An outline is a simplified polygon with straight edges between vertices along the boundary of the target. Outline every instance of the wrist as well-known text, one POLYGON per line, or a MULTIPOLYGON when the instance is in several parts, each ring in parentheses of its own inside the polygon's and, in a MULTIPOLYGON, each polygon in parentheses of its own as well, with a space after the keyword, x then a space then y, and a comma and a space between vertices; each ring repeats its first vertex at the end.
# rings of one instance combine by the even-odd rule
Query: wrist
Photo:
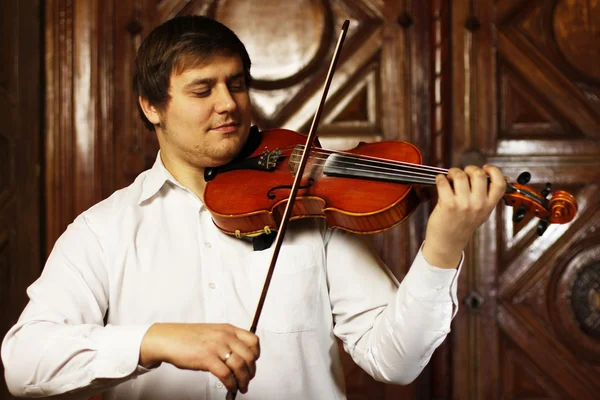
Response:
POLYGON ((140 348, 139 365, 145 368, 149 369, 157 367, 161 364, 163 360, 159 350, 161 349, 159 337, 160 337, 160 324, 156 323, 151 326, 143 337, 140 348))
POLYGON ((445 269, 455 269, 459 266, 462 256, 463 249, 458 247, 452 247, 446 248, 438 245, 433 241, 428 241, 426 240, 421 251, 424 258, 429 264, 435 267, 445 269))

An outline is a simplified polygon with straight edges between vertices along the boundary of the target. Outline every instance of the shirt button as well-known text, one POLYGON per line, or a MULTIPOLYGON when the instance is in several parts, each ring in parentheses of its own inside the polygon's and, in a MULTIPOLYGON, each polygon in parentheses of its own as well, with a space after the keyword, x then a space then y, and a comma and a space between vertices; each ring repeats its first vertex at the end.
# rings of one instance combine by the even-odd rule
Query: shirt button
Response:
POLYGON ((205 247, 208 248, 212 248, 212 244, 209 242, 205 242, 205 247))
POLYGON ((225 386, 220 382, 219 381, 216 385, 216 387, 219 389, 221 389, 225 386))
POLYGON ((211 289, 215 289, 216 287, 216 285, 215 284, 211 282, 210 284, 209 282, 209 286, 211 289))

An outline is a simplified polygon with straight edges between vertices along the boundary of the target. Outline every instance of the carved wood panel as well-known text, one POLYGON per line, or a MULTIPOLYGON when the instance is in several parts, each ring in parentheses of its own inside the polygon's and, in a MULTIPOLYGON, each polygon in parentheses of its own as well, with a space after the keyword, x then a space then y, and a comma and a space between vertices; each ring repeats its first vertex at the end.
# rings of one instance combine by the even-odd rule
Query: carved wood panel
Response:
MULTIPOLYGON (((41 268, 40 248, 41 242, 40 227, 40 153, 39 149, 41 134, 40 128, 42 119, 40 98, 41 52, 40 31, 42 26, 40 5, 38 0, 12 0, 0 2, 0 121, 0 217, 0 337, 4 337, 9 328, 15 323, 26 303, 26 288, 39 275, 41 268)), ((10 398, 5 381, 0 379, 0 398, 10 398)), ((4 377, 4 369, 0 364, 0 375, 4 377)))
POLYGON ((458 338, 453 352, 454 378, 453 397, 479 399, 508 398, 596 398, 600 390, 600 291, 599 256, 600 200, 598 196, 600 177, 600 113, 598 64, 600 60, 600 2, 558 0, 536 1, 508 0, 478 2, 465 0, 454 2, 453 26, 454 54, 454 160, 469 161, 472 154, 478 154, 481 160, 502 167, 506 175, 514 180, 523 170, 532 173, 531 185, 539 190, 551 181, 553 189, 565 190, 576 196, 580 212, 570 224, 550 226, 541 238, 536 233, 538 221, 532 217, 513 223, 513 209, 499 206, 489 222, 480 229, 469 248, 466 270, 461 279, 461 296, 467 303, 466 312, 459 313, 453 330, 458 338))

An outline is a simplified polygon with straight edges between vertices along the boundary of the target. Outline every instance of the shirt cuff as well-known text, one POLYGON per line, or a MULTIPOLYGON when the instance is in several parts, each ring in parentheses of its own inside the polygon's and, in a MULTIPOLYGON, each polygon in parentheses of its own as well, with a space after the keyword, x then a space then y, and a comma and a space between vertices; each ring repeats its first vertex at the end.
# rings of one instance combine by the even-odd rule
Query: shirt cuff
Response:
POLYGON ((457 285, 458 277, 464 261, 464 252, 462 255, 457 269, 444 269, 433 266, 426 261, 422 254, 422 245, 409 271, 403 281, 406 285, 411 296, 418 300, 425 302, 439 303, 452 301, 456 307, 452 316, 454 316, 458 308, 457 295, 457 285))
POLYGON ((149 371, 148 369, 139 366, 139 355, 142 340, 151 324, 146 325, 140 325, 120 326, 108 325, 93 333, 93 339, 98 345, 98 351, 96 371, 95 379, 101 379, 105 378, 112 379, 125 377, 134 374, 139 375, 149 371))

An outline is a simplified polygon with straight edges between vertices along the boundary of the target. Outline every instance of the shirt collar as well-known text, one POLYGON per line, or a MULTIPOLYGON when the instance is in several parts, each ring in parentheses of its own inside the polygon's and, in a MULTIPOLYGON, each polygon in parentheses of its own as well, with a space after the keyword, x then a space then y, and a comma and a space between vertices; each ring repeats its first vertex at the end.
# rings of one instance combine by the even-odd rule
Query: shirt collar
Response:
POLYGON ((152 167, 148 172, 142 186, 141 194, 138 201, 138 205, 149 199, 159 192, 166 182, 170 181, 179 186, 180 185, 165 167, 162 161, 160 150, 159 150, 155 161, 152 167))

